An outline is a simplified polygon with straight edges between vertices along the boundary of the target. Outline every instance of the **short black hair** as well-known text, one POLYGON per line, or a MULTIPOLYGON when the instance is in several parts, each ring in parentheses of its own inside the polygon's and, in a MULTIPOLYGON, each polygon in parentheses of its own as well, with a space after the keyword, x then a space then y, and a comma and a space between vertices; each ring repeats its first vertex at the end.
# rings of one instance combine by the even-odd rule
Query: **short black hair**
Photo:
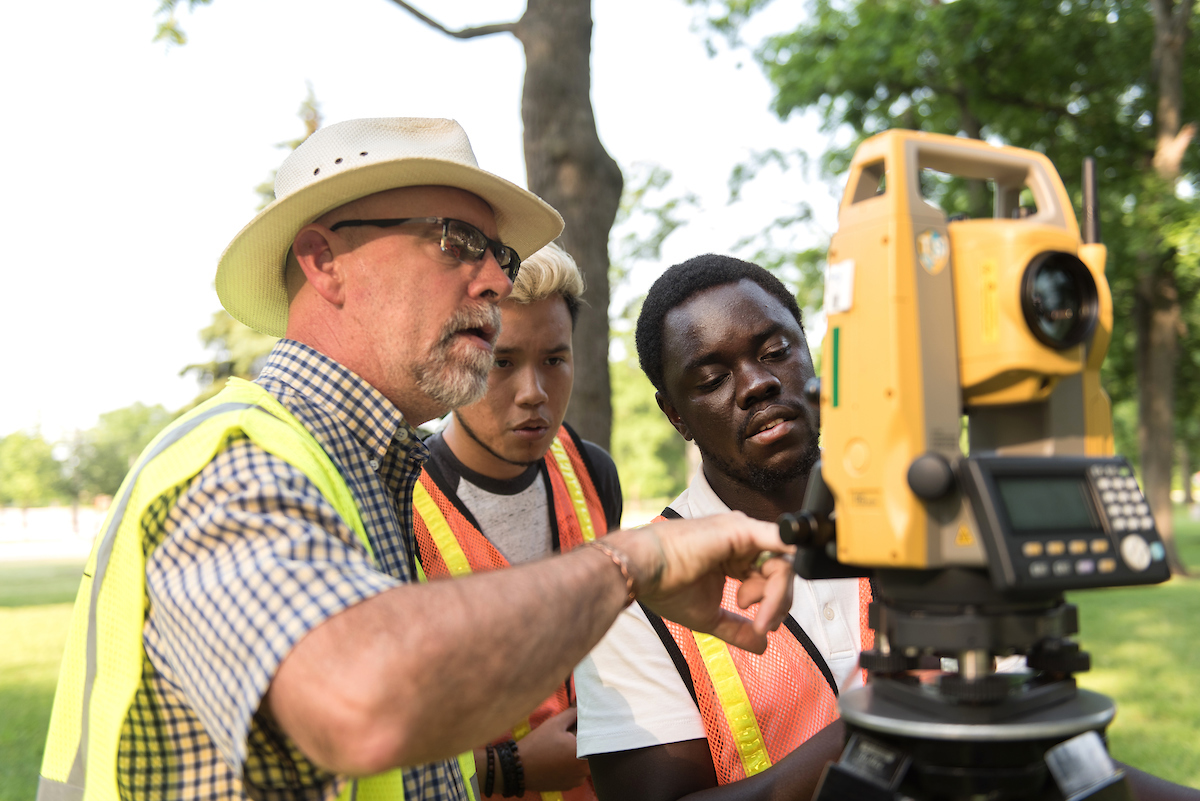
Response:
POLYGON ((761 266, 729 256, 705 254, 690 259, 667 269, 652 285, 642 306, 636 326, 636 344, 641 368, 658 391, 664 391, 663 342, 663 325, 668 313, 702 291, 746 279, 755 283, 781 302, 793 315, 803 331, 802 315, 795 297, 776 276, 761 266))

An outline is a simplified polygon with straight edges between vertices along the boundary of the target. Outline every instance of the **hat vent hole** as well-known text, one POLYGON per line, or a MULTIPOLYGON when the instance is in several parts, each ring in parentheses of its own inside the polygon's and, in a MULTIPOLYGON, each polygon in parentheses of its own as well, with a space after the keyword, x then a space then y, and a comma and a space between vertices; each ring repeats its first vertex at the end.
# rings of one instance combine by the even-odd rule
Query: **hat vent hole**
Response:
POLYGON ((344 159, 340 157, 336 159, 335 160, 334 164, 341 164, 343 160, 344 159))
POLYGON ((315 176, 319 174, 320 170, 319 166, 318 168, 314 169, 313 174, 315 176))
POLYGON ((364 157, 368 155, 368 151, 364 151, 359 153, 360 157, 364 157))

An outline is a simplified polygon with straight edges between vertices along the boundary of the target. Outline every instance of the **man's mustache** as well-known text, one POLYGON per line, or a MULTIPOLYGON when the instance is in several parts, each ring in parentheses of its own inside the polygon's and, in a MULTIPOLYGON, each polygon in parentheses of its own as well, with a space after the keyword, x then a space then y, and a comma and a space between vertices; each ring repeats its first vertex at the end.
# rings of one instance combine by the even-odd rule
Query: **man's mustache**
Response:
POLYGON ((498 307, 490 304, 457 310, 447 321, 444 326, 438 344, 444 346, 449 345, 453 337, 465 330, 478 328, 491 331, 493 344, 500 331, 501 325, 501 313, 498 307))

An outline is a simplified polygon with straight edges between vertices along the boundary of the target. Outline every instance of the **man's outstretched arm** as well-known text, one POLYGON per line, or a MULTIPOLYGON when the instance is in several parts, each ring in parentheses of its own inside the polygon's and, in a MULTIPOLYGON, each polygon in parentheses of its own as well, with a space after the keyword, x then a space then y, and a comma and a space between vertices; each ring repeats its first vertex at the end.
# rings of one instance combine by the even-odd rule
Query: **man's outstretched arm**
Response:
MULTIPOLYGON (((309 758, 326 769, 358 776, 447 757, 498 734, 546 697, 607 630, 627 601, 626 579, 610 555, 589 546, 561 556, 508 570, 388 590, 327 619, 304 636, 280 664, 264 702, 269 713, 309 758)), ((765 632, 778 627, 791 603, 792 567, 783 558, 754 567, 761 550, 785 551, 775 526, 736 513, 690 521, 672 521, 610 535, 603 541, 622 557, 639 599, 657 613, 692 629, 716 634, 738 646, 761 652, 766 646, 765 632), (745 606, 762 601, 754 621, 719 609, 726 574, 743 580, 739 601, 745 606)))

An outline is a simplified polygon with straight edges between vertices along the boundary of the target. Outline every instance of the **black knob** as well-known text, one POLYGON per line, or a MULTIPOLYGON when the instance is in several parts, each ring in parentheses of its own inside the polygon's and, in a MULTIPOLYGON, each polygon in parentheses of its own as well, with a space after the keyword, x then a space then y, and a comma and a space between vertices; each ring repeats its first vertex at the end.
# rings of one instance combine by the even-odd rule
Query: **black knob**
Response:
POLYGON ((1009 694, 1009 681, 1005 676, 998 674, 990 674, 974 679, 967 679, 958 674, 945 674, 939 679, 938 689, 943 696, 956 699, 963 703, 975 705, 995 704, 1004 700, 1009 694))
POLYGON ((804 383, 803 391, 803 395, 808 402, 814 405, 819 405, 821 389, 821 379, 818 377, 813 377, 804 383))
POLYGON ((872 673, 887 674, 899 673, 909 668, 909 661, 901 652, 891 651, 885 654, 873 649, 860 652, 860 667, 872 673))
POLYGON ((1070 673, 1085 672, 1090 669, 1090 656, 1088 652, 1081 651, 1077 643, 1067 640, 1045 640, 1037 644, 1028 654, 1026 659, 1028 667, 1034 670, 1056 673, 1070 673))
POLYGON ((819 529, 819 523, 811 513, 801 510, 793 514, 785 513, 777 519, 781 539, 787 544, 802 547, 810 547, 813 543, 819 529))
POLYGON ((929 452, 915 459, 908 470, 907 480, 914 494, 926 501, 938 500, 948 494, 954 485, 954 476, 952 468, 945 457, 937 453, 929 452))

